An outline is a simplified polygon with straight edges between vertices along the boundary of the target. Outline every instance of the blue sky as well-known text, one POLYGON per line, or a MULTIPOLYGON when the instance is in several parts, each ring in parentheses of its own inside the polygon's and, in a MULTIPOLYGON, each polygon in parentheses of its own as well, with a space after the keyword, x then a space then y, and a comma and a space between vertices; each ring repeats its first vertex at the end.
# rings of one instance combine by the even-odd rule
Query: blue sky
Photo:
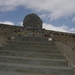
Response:
POLYGON ((8 24, 11 25, 15 25, 19 26, 21 25, 22 27, 22 23, 24 18, 27 14, 35 13, 36 14, 42 19, 43 23, 43 28, 48 29, 46 30, 51 30, 65 32, 75 33, 75 0, 31 0, 33 1, 29 0, 0 0, 0 23, 8 24))

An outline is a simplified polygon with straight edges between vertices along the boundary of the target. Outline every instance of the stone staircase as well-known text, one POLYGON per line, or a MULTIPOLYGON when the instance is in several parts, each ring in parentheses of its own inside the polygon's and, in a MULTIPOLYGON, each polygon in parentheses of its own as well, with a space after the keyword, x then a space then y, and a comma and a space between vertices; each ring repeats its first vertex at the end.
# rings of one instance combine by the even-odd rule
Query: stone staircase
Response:
POLYGON ((15 39, 11 41, 8 41, 8 44, 3 46, 4 47, 0 47, 0 75, 74 75, 74 73, 73 69, 68 66, 68 61, 67 63, 66 59, 56 47, 54 41, 48 41, 48 38, 42 37, 31 37, 19 36, 15 36, 15 39))

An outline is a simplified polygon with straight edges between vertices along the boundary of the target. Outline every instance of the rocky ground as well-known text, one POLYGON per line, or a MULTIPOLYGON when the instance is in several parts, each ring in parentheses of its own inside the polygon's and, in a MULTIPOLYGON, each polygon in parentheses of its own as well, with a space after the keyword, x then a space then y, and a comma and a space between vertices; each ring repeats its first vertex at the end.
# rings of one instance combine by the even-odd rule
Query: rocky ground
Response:
MULTIPOLYGON (((58 41, 55 42, 57 47, 66 58, 70 67, 72 67, 75 71, 75 43, 71 43, 71 42, 66 44, 58 41)), ((75 74, 74 73, 74 75, 75 75, 75 74)))
POLYGON ((4 36, 0 36, 0 46, 4 46, 1 44, 7 44, 7 40, 4 36))

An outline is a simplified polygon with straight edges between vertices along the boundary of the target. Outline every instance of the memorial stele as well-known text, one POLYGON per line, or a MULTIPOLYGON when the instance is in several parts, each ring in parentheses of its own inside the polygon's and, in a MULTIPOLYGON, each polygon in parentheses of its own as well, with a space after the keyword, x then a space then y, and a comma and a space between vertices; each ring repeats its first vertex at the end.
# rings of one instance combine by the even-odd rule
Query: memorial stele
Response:
POLYGON ((27 27, 38 28, 42 29, 42 21, 39 16, 35 15, 37 14, 31 13, 33 14, 29 14, 26 16, 25 17, 23 21, 23 27, 27 27))

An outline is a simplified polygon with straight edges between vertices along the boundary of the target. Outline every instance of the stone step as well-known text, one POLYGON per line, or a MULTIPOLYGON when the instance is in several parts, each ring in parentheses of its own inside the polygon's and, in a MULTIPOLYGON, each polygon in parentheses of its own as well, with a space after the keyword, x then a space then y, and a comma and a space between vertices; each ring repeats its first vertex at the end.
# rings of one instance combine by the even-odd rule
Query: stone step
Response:
POLYGON ((10 41, 12 42, 8 42, 8 44, 2 44, 5 45, 11 45, 9 46, 14 45, 18 46, 16 45, 22 46, 26 45, 33 46, 53 46, 54 47, 55 46, 56 48, 56 45, 51 45, 53 44, 49 45, 51 44, 41 43, 36 43, 32 42, 34 43, 29 42, 31 43, 27 42, 29 43, 25 42, 20 42, 22 43, 18 42, 14 42, 10 41))
POLYGON ((5 44, 2 46, 6 46, 15 47, 19 47, 17 46, 22 47, 38 47, 41 48, 39 47, 46 48, 53 48, 57 49, 57 47, 53 45, 43 45, 31 44, 5 44))
POLYGON ((46 37, 31 37, 19 36, 15 36, 15 40, 20 41, 18 40, 23 41, 34 41, 45 42, 49 42, 48 38, 46 37))
POLYGON ((6 71, 8 72, 2 71, 0 71, 0 75, 47 75, 45 74, 41 74, 29 73, 22 73, 14 72, 6 71))
POLYGON ((14 49, 12 48, 17 49, 30 49, 30 50, 34 49, 39 50, 37 49, 42 50, 50 50, 57 51, 61 51, 56 48, 58 47, 53 47, 41 46, 25 46, 27 45, 23 46, 17 46, 19 45, 15 46, 17 45, 12 46, 6 45, 7 46, 0 47, 0 49, 5 49, 3 48, 8 49, 14 49))
POLYGON ((28 48, 35 49, 33 48, 42 49, 54 49, 54 50, 58 48, 55 47, 50 46, 52 47, 49 46, 29 46, 25 45, 21 46, 23 45, 20 46, 16 45, 18 46, 14 45, 15 46, 6 45, 5 48, 22 48, 20 49, 24 48, 28 48))
POLYGON ((45 54, 41 53, 27 52, 23 52, 13 51, 0 51, 0 55, 9 56, 19 56, 24 57, 37 58, 42 58, 55 59, 65 59, 65 57, 61 54, 53 54, 55 53, 51 54, 48 54, 46 53, 47 54, 43 53, 45 54))
POLYGON ((0 47, 1 52, 2 50, 11 51, 20 51, 29 52, 33 52, 46 53, 52 53, 57 54, 61 54, 61 52, 59 50, 55 49, 45 49, 33 48, 24 48, 14 47, 16 48, 12 47, 13 48, 9 47, 0 47))
POLYGON ((49 41, 51 42, 41 42, 37 41, 39 42, 33 41, 18 41, 14 40, 12 41, 6 41, 10 44, 15 44, 28 45, 44 45, 49 46, 47 45, 51 46, 49 45, 54 45, 56 44, 52 41, 53 42, 49 41))
POLYGON ((22 57, 18 56, 20 57, 12 56, 1 56, 0 54, 0 62, 4 62, 8 63, 6 62, 13 63, 25 64, 38 65, 51 66, 68 66, 68 62, 65 60, 63 60, 59 59, 61 60, 57 59, 44 59, 38 58, 40 59, 36 58, 30 58, 22 57))
POLYGON ((35 74, 42 75, 74 75, 74 73, 73 69, 72 69, 68 67, 63 67, 49 66, 42 66, 38 65, 40 66, 34 65, 20 64, 6 63, 0 62, 0 71, 12 72, 25 73, 29 73, 33 74, 37 75, 35 74))
POLYGON ((5 51, 5 49, 12 50, 10 49, 21 50, 28 50, 35 51, 33 50, 40 51, 38 50, 43 51, 52 51, 53 50, 55 52, 61 52, 56 48, 41 48, 37 47, 39 48, 33 47, 28 46, 30 47, 18 47, 20 46, 14 47, 7 46, 5 47, 0 47, 0 50, 4 49, 5 51))

